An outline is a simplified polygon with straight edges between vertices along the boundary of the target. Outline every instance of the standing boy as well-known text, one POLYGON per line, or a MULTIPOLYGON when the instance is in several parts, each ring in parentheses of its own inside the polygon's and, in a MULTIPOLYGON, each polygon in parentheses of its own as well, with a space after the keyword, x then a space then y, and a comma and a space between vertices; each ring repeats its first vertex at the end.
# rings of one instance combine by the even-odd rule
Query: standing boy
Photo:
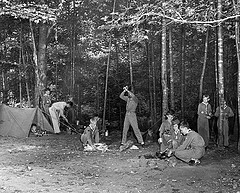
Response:
POLYGON ((64 114, 64 108, 67 107, 71 107, 73 106, 73 102, 69 101, 67 102, 57 102, 53 103, 51 107, 50 106, 49 110, 51 117, 53 125, 54 133, 60 133, 60 116, 63 117, 68 123, 68 121, 64 114))
POLYGON ((212 112, 211 105, 207 102, 211 99, 209 99, 209 95, 203 95, 203 101, 198 106, 198 113, 197 111, 198 117, 197 126, 198 132, 203 138, 205 142, 205 146, 207 147, 209 142, 209 119, 210 119, 212 115, 212 112))
POLYGON ((222 129, 218 128, 220 127, 220 109, 218 106, 214 115, 217 117, 218 117, 217 125, 218 129, 218 145, 220 146, 225 145, 223 146, 228 147, 229 145, 229 127, 228 118, 234 116, 234 114, 232 110, 229 106, 227 106, 225 99, 223 105, 221 108, 222 108, 223 116, 222 125, 223 123, 223 127, 222 129))
POLYGON ((134 92, 129 91, 127 86, 123 88, 123 92, 119 95, 121 99, 126 101, 127 102, 126 107, 126 113, 124 122, 124 126, 122 136, 122 144, 125 144, 127 139, 127 133, 129 129, 130 124, 131 125, 139 143, 143 146, 144 144, 144 142, 140 131, 138 127, 137 117, 135 112, 138 104, 138 100, 136 96, 132 93, 134 92), (123 95, 125 94, 126 92, 128 96, 123 95))

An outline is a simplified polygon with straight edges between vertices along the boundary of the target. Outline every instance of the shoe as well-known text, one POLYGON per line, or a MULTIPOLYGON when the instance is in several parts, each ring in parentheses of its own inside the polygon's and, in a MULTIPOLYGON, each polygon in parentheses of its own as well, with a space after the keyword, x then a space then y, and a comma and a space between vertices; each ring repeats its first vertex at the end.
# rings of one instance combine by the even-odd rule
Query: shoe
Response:
POLYGON ((165 152, 161 153, 163 152, 156 152, 156 157, 160 159, 166 159, 167 157, 166 153, 165 152))
POLYGON ((194 166, 195 164, 195 160, 191 160, 187 163, 191 166, 194 166))
POLYGON ((141 144, 140 145, 141 148, 145 148, 146 147, 145 143, 141 144))
POLYGON ((187 163, 191 166, 196 166, 200 164, 200 162, 197 158, 196 160, 193 159, 191 160, 187 163))
POLYGON ((171 151, 170 150, 167 154, 167 157, 170 158, 171 157, 173 152, 171 151))

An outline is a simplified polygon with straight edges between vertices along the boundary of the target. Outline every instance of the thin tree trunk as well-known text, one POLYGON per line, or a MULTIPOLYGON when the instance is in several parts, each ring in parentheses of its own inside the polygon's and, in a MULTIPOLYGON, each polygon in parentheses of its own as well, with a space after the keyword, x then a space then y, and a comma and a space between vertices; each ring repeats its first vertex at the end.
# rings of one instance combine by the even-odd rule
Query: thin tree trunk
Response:
POLYGON ((170 71, 170 99, 171 109, 175 109, 174 96, 174 85, 173 70, 173 54, 172 45, 173 47, 172 38, 172 25, 170 25, 169 28, 169 55, 170 71))
POLYGON ((156 75, 155 68, 154 53, 154 42, 152 37, 151 51, 152 61, 151 59, 152 67, 152 74, 153 90, 153 120, 155 124, 156 121, 157 110, 156 103, 156 75))
MULTIPOLYGON (((237 95, 238 101, 238 107, 237 109, 238 113, 238 117, 236 116, 237 123, 238 133, 238 138, 237 149, 240 154, 240 132, 239 128, 240 122, 240 28, 239 24, 240 20, 240 17, 238 17, 236 18, 235 29, 235 37, 237 53, 238 67, 238 78, 237 89, 238 97, 237 95)), ((240 3, 238 0, 236 5, 235 0, 233 0, 234 7, 236 15, 237 14, 239 14, 240 4, 240 3)))
MULTIPOLYGON (((120 79, 119 74, 119 46, 117 40, 115 41, 116 55, 116 62, 117 68, 116 77, 118 81, 117 80, 118 84, 118 87, 120 87, 119 82, 119 77, 120 79)), ((119 123, 120 128, 122 128, 122 116, 121 109, 121 105, 119 105, 119 117, 120 123, 119 121, 120 125, 119 123)))
POLYGON ((75 15, 75 0, 73 0, 73 12, 74 10, 73 15, 72 30, 72 84, 71 84, 72 86, 70 95, 73 97, 74 97, 75 83, 75 57, 76 41, 76 35, 75 24, 76 20, 75 15))
POLYGON ((162 103, 162 116, 163 118, 165 114, 168 110, 168 91, 167 82, 167 78, 166 59, 166 19, 164 18, 162 18, 162 61, 161 68, 162 68, 161 72, 162 76, 161 75, 162 85, 163 98, 162 103))
POLYGON ((215 29, 216 38, 215 41, 215 64, 214 62, 215 66, 215 79, 216 89, 216 93, 215 106, 218 106, 219 97, 218 96, 218 92, 219 88, 218 83, 218 25, 215 29))
POLYGON ((208 46, 209 32, 209 28, 208 26, 206 37, 205 44, 204 59, 203 65, 202 72, 200 80, 200 84, 199 95, 199 101, 201 101, 203 92, 203 83, 205 71, 206 67, 207 59, 208 46))
MULTIPOLYGON (((150 115, 150 120, 152 120, 151 123, 152 123, 154 119, 153 116, 153 102, 152 87, 152 77, 151 62, 151 57, 150 52, 151 48, 150 44, 151 46, 151 40, 150 41, 146 43, 146 49, 147 53, 146 51, 148 66, 148 83, 149 99, 150 115)), ((151 38, 151 37, 149 38, 150 40, 151 38)))
POLYGON ((35 39, 34 34, 32 23, 30 20, 30 25, 31 33, 33 44, 33 59, 35 66, 35 86, 36 84, 35 89, 35 104, 33 105, 38 106, 39 106, 39 102, 40 92, 38 85, 40 85, 39 69, 38 64, 37 54, 36 43, 35 39))
POLYGON ((105 85, 104 100, 104 105, 103 120, 103 132, 105 132, 106 128, 106 120, 105 122, 106 114, 107 98, 108 83, 109 71, 110 61, 111 47, 112 41, 110 36, 109 45, 109 50, 107 64, 106 74, 105 85))
POLYGON ((185 114, 185 104, 184 106, 185 102, 185 26, 186 25, 182 24, 181 31, 182 36, 181 47, 181 102, 182 118, 184 118, 185 114))
MULTIPOLYGON (((105 85, 104 100, 103 116, 103 123, 102 128, 104 133, 106 129, 106 120, 105 122, 106 112, 107 98, 108 82, 109 71, 110 61, 111 50, 112 44, 112 40, 111 35, 110 33, 109 46, 109 50, 107 62, 106 76, 105 85)), ((115 10, 116 0, 114 0, 113 5, 113 13, 115 13, 115 10)))
MULTIPOLYGON (((224 82, 223 65, 223 34, 222 29, 223 31, 221 24, 219 24, 218 31, 218 67, 219 73, 218 71, 219 77, 219 100, 220 108, 223 104, 224 98, 224 82)), ((223 138, 222 134, 223 130, 223 111, 221 107, 220 110, 220 115, 219 119, 220 119, 218 139, 218 145, 221 146, 223 145, 223 138)), ((218 0, 218 19, 221 19, 222 5, 222 0, 218 0)))
POLYGON ((23 68, 25 72, 24 71, 25 81, 26 86, 27 98, 27 106, 30 107, 31 107, 30 95, 28 81, 27 75, 26 64, 24 53, 24 47, 22 43, 21 44, 21 51, 23 66, 23 68))
POLYGON ((96 106, 98 114, 100 113, 100 99, 99 86, 99 71, 97 68, 97 76, 96 74, 97 78, 97 94, 96 92, 97 96, 96 97, 97 101, 97 105, 96 106))
POLYGON ((134 92, 135 87, 134 89, 133 85, 133 73, 132 62, 132 58, 131 43, 131 36, 129 31, 129 62, 130 76, 130 83, 132 91, 134 92))
POLYGON ((19 37, 20 41, 19 56, 19 96, 20 104, 20 108, 22 108, 22 77, 21 72, 22 74, 21 70, 22 64, 22 29, 21 29, 19 37))

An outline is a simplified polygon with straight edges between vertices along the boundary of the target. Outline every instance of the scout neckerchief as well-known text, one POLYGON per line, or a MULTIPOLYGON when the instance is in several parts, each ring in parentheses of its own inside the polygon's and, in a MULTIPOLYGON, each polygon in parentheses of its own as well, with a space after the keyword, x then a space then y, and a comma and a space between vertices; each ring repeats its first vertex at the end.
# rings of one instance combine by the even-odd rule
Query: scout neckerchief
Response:
POLYGON ((206 104, 206 110, 205 112, 208 116, 208 104, 210 103, 206 102, 208 103, 202 102, 205 106, 206 104))

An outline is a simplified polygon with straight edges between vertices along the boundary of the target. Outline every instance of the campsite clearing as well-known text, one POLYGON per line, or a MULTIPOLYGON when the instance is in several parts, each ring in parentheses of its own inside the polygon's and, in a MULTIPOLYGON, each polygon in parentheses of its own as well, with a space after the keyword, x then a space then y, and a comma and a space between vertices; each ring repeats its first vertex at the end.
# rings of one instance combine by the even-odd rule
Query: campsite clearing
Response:
POLYGON ((227 149, 219 149, 213 148, 209 150, 199 166, 189 166, 179 161, 174 168, 170 161, 161 160, 154 158, 150 159, 146 159, 144 155, 154 154, 158 148, 156 143, 147 143, 147 148, 136 150, 129 149, 121 153, 119 150, 120 141, 113 140, 120 137, 116 134, 110 135, 106 140, 110 150, 106 152, 83 152, 80 148, 78 136, 65 134, 59 135, 52 134, 47 136, 39 137, 30 136, 29 138, 19 139, 4 137, 0 137, 0 161, 1 165, 0 170, 0 192, 13 193, 36 193, 40 192, 59 193, 71 192, 82 193, 124 193, 150 192, 177 193, 209 193, 214 192, 223 193, 227 192, 234 193, 240 192, 240 156, 234 151, 234 147, 227 149))

